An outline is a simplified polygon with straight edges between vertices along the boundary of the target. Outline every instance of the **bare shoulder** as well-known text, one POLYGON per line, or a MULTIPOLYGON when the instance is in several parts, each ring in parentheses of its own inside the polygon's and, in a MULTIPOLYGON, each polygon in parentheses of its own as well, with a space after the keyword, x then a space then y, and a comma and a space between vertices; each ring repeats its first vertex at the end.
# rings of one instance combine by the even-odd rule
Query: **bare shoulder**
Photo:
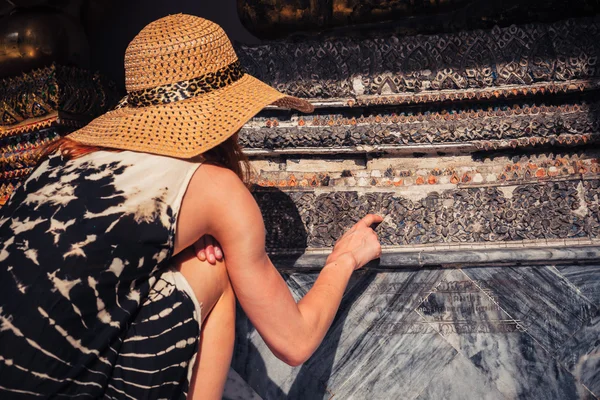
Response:
POLYGON ((176 251, 179 251, 193 243, 204 234, 211 234, 221 241, 226 238, 221 238, 217 236, 228 235, 235 228, 249 219, 253 220, 258 208, 250 192, 236 174, 229 169, 209 164, 204 164, 197 169, 188 186, 182 202, 178 220, 178 226, 176 238, 176 251))
POLYGON ((196 172, 191 180, 187 195, 197 204, 201 204, 198 202, 209 203, 212 210, 227 210, 231 211, 231 206, 242 207, 252 207, 254 200, 248 189, 238 176, 231 170, 215 165, 207 164, 201 166, 196 172))
POLYGON ((215 190, 230 188, 230 189, 241 188, 245 188, 244 184, 234 172, 229 169, 219 166, 211 164, 202 164, 197 170, 190 183, 190 189, 203 191, 208 185, 212 186, 211 188, 215 190))

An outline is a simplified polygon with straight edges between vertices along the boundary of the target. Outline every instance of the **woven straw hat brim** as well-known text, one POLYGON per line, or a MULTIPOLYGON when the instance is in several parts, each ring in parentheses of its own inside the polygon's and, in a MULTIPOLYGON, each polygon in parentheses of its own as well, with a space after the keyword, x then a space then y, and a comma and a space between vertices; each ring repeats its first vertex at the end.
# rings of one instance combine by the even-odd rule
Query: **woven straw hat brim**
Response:
POLYGON ((266 106, 271 104, 304 112, 312 112, 313 106, 304 100, 286 95, 255 78, 247 74, 235 82, 223 88, 185 100, 165 104, 137 108, 133 107, 125 107, 111 111, 95 119, 83 128, 66 137, 83 144, 126 150, 138 151, 180 158, 190 158, 203 153, 221 143, 238 131, 244 124, 266 106))

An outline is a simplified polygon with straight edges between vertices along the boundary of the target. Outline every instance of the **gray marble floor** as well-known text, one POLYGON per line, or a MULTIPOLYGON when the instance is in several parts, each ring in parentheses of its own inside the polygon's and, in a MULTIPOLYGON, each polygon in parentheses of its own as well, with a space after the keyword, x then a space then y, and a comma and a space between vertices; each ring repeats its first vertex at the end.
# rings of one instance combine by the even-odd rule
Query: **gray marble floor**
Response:
MULTIPOLYGON (((400 270, 392 272, 358 271, 352 279, 333 325, 320 348, 303 366, 291 368, 275 358, 240 310, 238 314, 236 346, 232 367, 234 371, 224 398, 272 399, 485 399, 594 399, 600 396, 600 265, 585 266, 485 267, 479 268, 400 270)), ((284 276, 294 295, 299 297, 309 289, 317 275, 313 273, 295 273, 284 276)))

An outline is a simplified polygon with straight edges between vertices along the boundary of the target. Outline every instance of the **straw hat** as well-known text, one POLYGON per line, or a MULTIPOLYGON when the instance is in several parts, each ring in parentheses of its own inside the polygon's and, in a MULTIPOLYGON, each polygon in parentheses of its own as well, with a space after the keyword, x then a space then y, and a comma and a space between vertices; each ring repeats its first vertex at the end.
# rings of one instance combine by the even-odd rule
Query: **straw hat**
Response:
POLYGON ((95 119, 91 123, 66 137, 84 144, 151 153, 181 158, 189 158, 200 154, 218 145, 236 132, 251 118, 267 105, 274 105, 306 112, 313 112, 313 106, 305 100, 285 95, 243 71, 231 44, 223 29, 213 22, 191 15, 177 14, 162 18, 149 24, 130 43, 125 54, 125 70, 127 95, 115 109, 95 119))

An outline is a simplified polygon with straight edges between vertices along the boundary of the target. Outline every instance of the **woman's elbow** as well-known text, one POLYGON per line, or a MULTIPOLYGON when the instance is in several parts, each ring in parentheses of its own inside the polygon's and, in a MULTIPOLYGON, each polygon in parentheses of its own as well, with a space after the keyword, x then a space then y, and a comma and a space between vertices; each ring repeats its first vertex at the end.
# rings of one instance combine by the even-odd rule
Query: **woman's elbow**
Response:
POLYGON ((288 365, 292 367, 296 367, 301 365, 310 357, 303 357, 300 355, 281 355, 283 356, 278 356, 279 359, 288 365))
POLYGON ((272 351, 275 356, 282 361, 288 365, 292 367, 296 367, 301 365, 309 359, 313 352, 306 349, 295 348, 291 345, 290 347, 280 351, 272 351))
POLYGON ((295 367, 300 365, 307 361, 313 354, 319 346, 321 342, 318 337, 311 336, 310 332, 302 331, 298 330, 292 334, 263 337, 267 346, 277 358, 290 366, 295 367))

